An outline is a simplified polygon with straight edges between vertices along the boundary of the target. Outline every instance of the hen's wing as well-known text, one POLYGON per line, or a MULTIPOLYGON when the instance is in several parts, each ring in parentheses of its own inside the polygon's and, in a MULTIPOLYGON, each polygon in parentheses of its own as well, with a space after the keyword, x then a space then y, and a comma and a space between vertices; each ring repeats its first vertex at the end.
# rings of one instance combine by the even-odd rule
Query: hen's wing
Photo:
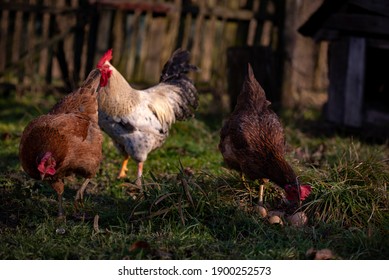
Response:
MULTIPOLYGON (((237 171, 241 172, 241 161, 237 147, 238 146, 235 142, 234 144, 231 136, 238 133, 234 125, 234 121, 231 117, 223 126, 220 132, 220 141, 218 147, 223 157, 224 161, 228 167, 237 171)), ((235 141, 240 140, 239 138, 235 138, 235 141)))
POLYGON ((277 116, 273 111, 266 109, 257 117, 253 119, 253 115, 247 114, 242 116, 237 124, 236 134, 232 134, 232 141, 242 161, 241 164, 242 171, 251 179, 258 179, 267 178, 281 186, 294 181, 295 175, 292 169, 285 159, 285 140, 282 126, 277 116))

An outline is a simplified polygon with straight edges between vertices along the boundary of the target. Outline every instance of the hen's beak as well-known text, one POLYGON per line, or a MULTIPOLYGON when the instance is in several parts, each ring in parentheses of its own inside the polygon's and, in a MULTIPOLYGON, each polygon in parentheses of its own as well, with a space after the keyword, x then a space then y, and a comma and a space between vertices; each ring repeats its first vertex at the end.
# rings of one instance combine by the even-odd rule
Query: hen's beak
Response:
POLYGON ((43 181, 45 177, 46 173, 41 173, 41 180, 43 181))

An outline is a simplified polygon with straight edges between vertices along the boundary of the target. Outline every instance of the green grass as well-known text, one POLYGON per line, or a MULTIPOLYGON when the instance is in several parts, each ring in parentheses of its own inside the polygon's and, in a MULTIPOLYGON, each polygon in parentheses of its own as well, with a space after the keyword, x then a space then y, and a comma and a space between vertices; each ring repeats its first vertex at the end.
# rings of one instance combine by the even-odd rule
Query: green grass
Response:
MULTIPOLYGON (((309 217, 308 225, 299 229, 291 226, 271 225, 254 211, 252 206, 257 200, 257 184, 250 182, 250 187, 244 187, 238 174, 225 168, 217 148, 222 117, 201 109, 191 121, 176 123, 172 128, 169 139, 162 148, 149 155, 144 168, 144 195, 137 192, 132 184, 136 173, 135 163, 131 162, 129 166, 129 178, 125 180, 115 180, 122 159, 107 136, 104 142, 104 158, 99 173, 86 191, 85 208, 86 215, 82 220, 74 214, 73 198, 81 180, 73 179, 68 181, 64 196, 64 205, 67 217, 65 221, 57 221, 57 201, 55 192, 45 183, 30 179, 21 169, 17 155, 20 136, 26 124, 34 117, 47 111, 57 98, 29 94, 23 97, 9 96, 0 100, 0 259, 307 259, 306 253, 310 248, 319 249, 327 248, 333 251, 336 259, 389 259, 389 167, 388 163, 389 149, 387 144, 370 144, 342 133, 321 134, 314 131, 311 124, 320 121, 320 116, 314 111, 282 113, 288 142, 288 159, 300 176, 300 181, 312 184, 313 192, 302 207, 309 217), (325 145, 325 149, 316 154, 318 147, 325 145), (98 224, 93 223, 98 214, 98 224)), ((281 191, 275 186, 268 184, 265 193, 265 199, 269 208, 276 208, 281 191)), ((200 108, 204 108, 210 100, 202 96, 200 108)))

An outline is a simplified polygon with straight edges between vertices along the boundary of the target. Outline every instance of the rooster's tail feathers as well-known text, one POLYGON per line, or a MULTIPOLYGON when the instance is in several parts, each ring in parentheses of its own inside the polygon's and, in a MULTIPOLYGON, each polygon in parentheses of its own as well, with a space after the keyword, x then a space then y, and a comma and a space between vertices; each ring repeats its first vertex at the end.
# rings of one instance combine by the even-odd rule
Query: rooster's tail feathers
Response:
POLYGON ((185 50, 177 49, 172 55, 170 59, 165 64, 161 74, 160 81, 162 83, 173 85, 179 88, 177 93, 181 99, 178 103, 177 101, 174 111, 177 120, 183 120, 193 115, 192 110, 197 109, 198 105, 198 93, 193 83, 193 82, 185 75, 191 71, 198 71, 199 68, 189 63, 190 57, 190 53, 185 50))
POLYGON ((161 73, 160 82, 164 82, 167 83, 171 80, 175 80, 186 76, 184 75, 192 71, 197 71, 200 69, 193 65, 189 64, 190 57, 190 53, 185 50, 177 49, 172 55, 170 59, 166 62, 161 73))

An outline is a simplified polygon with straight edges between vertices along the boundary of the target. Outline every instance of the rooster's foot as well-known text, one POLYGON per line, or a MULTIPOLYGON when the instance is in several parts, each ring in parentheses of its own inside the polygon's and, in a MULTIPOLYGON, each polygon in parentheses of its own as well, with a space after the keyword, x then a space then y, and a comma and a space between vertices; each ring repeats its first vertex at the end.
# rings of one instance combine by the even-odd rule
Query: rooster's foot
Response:
POLYGON ((142 187, 142 177, 138 177, 135 181, 135 185, 139 188, 141 189, 142 187))
POLYGON ((117 175, 117 179, 122 179, 127 177, 125 172, 120 172, 118 176, 117 175))
POLYGON ((130 157, 126 156, 122 163, 122 164, 118 177, 117 175, 117 179, 127 178, 126 177, 126 173, 128 170, 127 166, 129 158, 130 157))

